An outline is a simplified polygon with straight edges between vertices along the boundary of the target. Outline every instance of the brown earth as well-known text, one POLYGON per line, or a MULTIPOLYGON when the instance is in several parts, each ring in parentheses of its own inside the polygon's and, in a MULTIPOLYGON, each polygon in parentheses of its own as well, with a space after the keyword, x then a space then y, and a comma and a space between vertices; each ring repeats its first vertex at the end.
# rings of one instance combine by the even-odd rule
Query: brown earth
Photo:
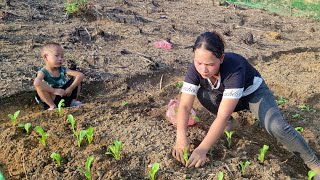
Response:
MULTIPOLYGON (((170 99, 179 97, 179 90, 176 86, 176 82, 183 80, 183 75, 193 58, 191 48, 197 35, 205 31, 216 30, 224 34, 227 44, 227 51, 231 51, 244 55, 261 73, 277 97, 287 98, 286 104, 280 106, 287 120, 295 127, 300 126, 304 128, 302 134, 316 152, 320 153, 320 113, 320 85, 319 81, 320 69, 320 23, 310 19, 280 16, 260 10, 229 4, 224 5, 212 4, 213 1, 198 0, 192 1, 174 0, 104 1, 100 0, 90 1, 90 5, 77 16, 66 18, 64 7, 65 1, 27 0, 27 1, 10 1, 11 6, 5 6, 3 1, 0 7, 1 29, 0 80, 0 168, 7 179, 86 179, 77 169, 84 167, 87 156, 94 155, 91 171, 93 179, 147 179, 151 165, 158 161, 161 167, 156 179, 217 179, 217 172, 223 171, 226 179, 306 179, 308 170, 301 160, 285 149, 264 131, 259 128, 255 120, 249 112, 238 113, 237 118, 243 127, 234 134, 232 149, 226 148, 226 141, 224 137, 214 146, 208 156, 209 160, 205 167, 196 169, 187 169, 171 157, 171 149, 175 142, 175 129, 165 118, 166 106, 170 99), (65 108, 63 117, 58 117, 57 111, 42 111, 33 99, 34 93, 32 83, 37 71, 42 65, 39 52, 41 45, 49 40, 59 42, 65 47, 66 65, 74 63, 86 75, 81 100, 86 103, 83 107, 65 108), (66 117, 71 113, 75 117, 77 130, 86 129, 91 125, 94 129, 94 138, 91 145, 84 141, 79 149, 66 117), (19 123, 31 122, 33 132, 28 136, 22 129, 12 126, 7 115, 21 109, 18 119, 19 123), (118 161, 105 154, 115 138, 123 142, 122 160, 118 161), (39 143, 34 127, 38 125, 42 126, 49 134, 46 147, 39 143), (163 39, 173 43, 173 49, 168 50, 154 48, 154 42, 163 39), (256 158, 264 144, 270 145, 264 164, 260 164, 256 158), (53 151, 62 155, 62 164, 59 169, 49 156, 53 151), (241 175, 239 164, 240 160, 252 162, 245 175, 241 175), (303 104, 316 108, 316 112, 301 111, 298 107, 303 104), (291 117, 297 113, 301 115, 301 120, 291 117), (122 105, 126 100, 127 106, 122 105)), ((189 137, 194 149, 204 137, 214 117, 196 102, 194 107, 202 121, 189 129, 189 137)))

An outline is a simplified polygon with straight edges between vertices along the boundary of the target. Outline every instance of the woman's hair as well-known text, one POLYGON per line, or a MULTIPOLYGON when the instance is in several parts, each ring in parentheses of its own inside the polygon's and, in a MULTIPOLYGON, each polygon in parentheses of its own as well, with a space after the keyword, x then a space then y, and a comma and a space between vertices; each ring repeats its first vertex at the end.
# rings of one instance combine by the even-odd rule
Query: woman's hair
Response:
POLYGON ((202 47, 212 52, 217 58, 221 58, 224 53, 224 49, 225 43, 223 37, 218 33, 214 31, 212 32, 205 32, 198 36, 193 47, 193 52, 197 49, 201 48, 202 47))

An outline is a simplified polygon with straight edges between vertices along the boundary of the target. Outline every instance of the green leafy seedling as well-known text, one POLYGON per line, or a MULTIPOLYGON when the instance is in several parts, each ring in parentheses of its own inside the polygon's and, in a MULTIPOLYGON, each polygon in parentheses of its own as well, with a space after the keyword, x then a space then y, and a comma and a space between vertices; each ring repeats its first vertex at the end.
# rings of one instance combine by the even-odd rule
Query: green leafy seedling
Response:
POLYGON ((297 127, 294 129, 300 133, 305 129, 302 127, 297 127))
POLYGON ((68 117, 68 121, 70 122, 72 131, 73 131, 74 135, 76 135, 75 127, 76 121, 75 122, 74 118, 72 114, 69 114, 68 117))
POLYGON ((46 145, 46 140, 48 136, 48 135, 43 129, 41 126, 36 126, 35 128, 36 132, 38 132, 41 136, 42 137, 37 139, 40 141, 45 147, 46 145))
POLYGON ((86 5, 87 4, 87 0, 68 0, 65 5, 66 14, 68 17, 68 15, 77 13, 81 8, 82 7, 86 5))
POLYGON ((260 153, 258 157, 258 160, 260 160, 260 163, 263 163, 265 158, 265 155, 267 151, 269 148, 269 146, 267 145, 262 145, 264 146, 260 149, 260 153))
POLYGON ((57 163, 60 168, 61 162, 61 158, 60 154, 59 154, 55 152, 53 152, 50 156, 50 158, 54 159, 54 161, 55 159, 57 163))
POLYGON ((292 118, 297 119, 303 119, 301 115, 297 113, 295 114, 294 115, 293 113, 292 118))
POLYGON ((277 105, 284 105, 287 101, 288 100, 283 97, 280 97, 280 98, 276 100, 277 105))
POLYGON ((86 134, 88 141, 89 144, 92 142, 93 138, 94 131, 93 127, 89 127, 86 131, 87 131, 87 134, 86 134))
POLYGON ((189 156, 189 152, 188 148, 185 148, 183 151, 183 158, 186 163, 187 164, 188 164, 189 156))
POLYGON ((246 168, 246 167, 250 165, 250 162, 248 161, 244 162, 240 161, 239 163, 241 168, 241 171, 244 176, 246 168))
POLYGON ((24 128, 27 133, 28 135, 29 133, 29 131, 32 125, 31 123, 25 123, 27 124, 19 123, 18 126, 22 128, 24 128))
POLYGON ((20 110, 17 111, 13 114, 15 115, 9 114, 8 115, 8 116, 10 119, 13 126, 15 126, 17 123, 17 118, 20 112, 20 110))
POLYGON ((160 169, 160 164, 158 163, 154 163, 152 166, 152 167, 149 173, 150 174, 150 178, 151 180, 155 180, 155 176, 156 172, 160 169))
POLYGON ((91 172, 91 165, 94 159, 94 156, 89 156, 86 161, 85 168, 85 170, 81 169, 78 169, 79 171, 83 173, 88 180, 91 180, 92 179, 91 172))
POLYGON ((304 105, 300 105, 299 108, 301 111, 306 112, 315 112, 317 111, 310 106, 303 104, 304 105))
POLYGON ((121 104, 122 107, 128 106, 129 102, 128 104, 128 101, 123 101, 121 104))
POLYGON ((309 171, 308 172, 308 180, 312 180, 313 177, 317 175, 317 173, 315 171, 311 170, 309 171))
POLYGON ((62 98, 58 104, 58 108, 57 109, 59 117, 62 117, 63 113, 62 107, 66 106, 65 105, 64 101, 65 102, 64 98, 63 100, 62 98))
POLYGON ((183 85, 183 81, 179 81, 176 83, 176 87, 179 89, 181 89, 183 85))
POLYGON ((86 135, 87 135, 87 130, 81 130, 80 132, 75 134, 75 135, 77 139, 78 148, 79 147, 81 147, 81 143, 86 135))
POLYGON ((5 178, 0 170, 0 180, 5 180, 5 178))
POLYGON ((234 135, 234 131, 225 131, 226 136, 228 144, 228 148, 230 149, 232 142, 231 138, 232 138, 233 133, 234 135))
POLYGON ((224 173, 220 171, 218 174, 218 180, 223 180, 224 176, 224 173))
POLYGON ((107 152, 104 154, 112 155, 113 155, 113 156, 116 160, 120 160, 121 158, 121 152, 122 146, 122 142, 117 140, 114 140, 114 145, 109 145, 108 147, 111 152, 107 152))

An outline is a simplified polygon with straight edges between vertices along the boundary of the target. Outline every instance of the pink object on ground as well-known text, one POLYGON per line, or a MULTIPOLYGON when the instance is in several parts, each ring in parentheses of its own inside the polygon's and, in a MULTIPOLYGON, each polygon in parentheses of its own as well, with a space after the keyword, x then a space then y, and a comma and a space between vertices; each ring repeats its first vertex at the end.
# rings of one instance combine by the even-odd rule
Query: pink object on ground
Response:
POLYGON ((160 40, 162 41, 158 41, 154 43, 154 45, 156 48, 167 49, 172 49, 172 44, 164 40, 160 40))
MULTIPOLYGON (((168 105, 168 108, 166 114, 167 118, 172 124, 176 126, 176 115, 178 110, 179 102, 179 101, 175 99, 171 99, 168 105)), ((196 112, 192 109, 191 108, 190 117, 189 115, 188 125, 191 126, 195 124, 196 122, 195 117, 196 119, 196 112)))

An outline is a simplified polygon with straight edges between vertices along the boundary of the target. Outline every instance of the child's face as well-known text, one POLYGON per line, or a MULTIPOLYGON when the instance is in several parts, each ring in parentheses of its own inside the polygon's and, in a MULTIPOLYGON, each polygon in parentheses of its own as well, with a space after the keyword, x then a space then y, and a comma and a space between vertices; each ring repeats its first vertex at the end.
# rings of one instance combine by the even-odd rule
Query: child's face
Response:
POLYGON ((222 58, 217 58, 212 52, 201 47, 201 48, 195 50, 194 53, 194 63, 196 70, 200 73, 203 78, 209 78, 213 76, 219 75, 220 65, 223 61, 224 56, 220 57, 222 58))
POLYGON ((46 52, 43 57, 45 62, 46 66, 53 68, 59 67, 63 64, 64 60, 64 56, 63 49, 61 47, 55 46, 57 47, 53 47, 46 50, 46 52))

